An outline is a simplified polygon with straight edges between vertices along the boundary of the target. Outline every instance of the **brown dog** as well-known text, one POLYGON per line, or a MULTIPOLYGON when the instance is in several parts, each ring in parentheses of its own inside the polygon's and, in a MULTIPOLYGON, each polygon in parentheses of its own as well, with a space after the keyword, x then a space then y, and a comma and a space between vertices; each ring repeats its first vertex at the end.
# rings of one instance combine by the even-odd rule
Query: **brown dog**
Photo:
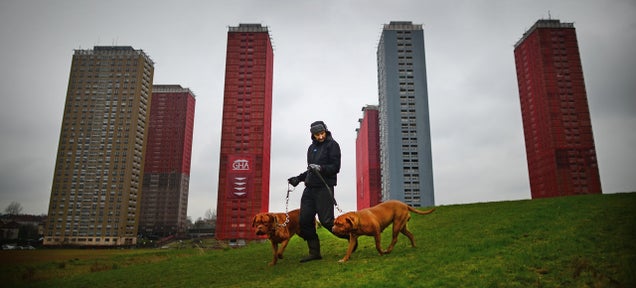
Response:
POLYGON ((270 240, 273 251, 273 261, 267 264, 271 266, 275 265, 278 259, 283 259, 283 253, 291 237, 299 232, 299 216, 300 210, 296 209, 288 212, 289 217, 288 219, 285 213, 260 213, 254 216, 252 226, 256 231, 256 235, 267 235, 269 240, 270 240), (281 246, 279 250, 278 246, 279 242, 281 246))
POLYGON ((359 211, 346 213, 336 218, 332 229, 335 234, 340 235, 349 235, 349 244, 347 254, 339 262, 347 262, 358 243, 358 237, 362 235, 374 236, 377 251, 382 255, 390 253, 397 241, 397 237, 400 232, 405 235, 410 239, 412 247, 415 247, 413 234, 408 230, 406 225, 410 218, 410 212, 408 211, 423 215, 432 213, 435 209, 434 208, 426 211, 421 211, 409 206, 402 202, 394 200, 390 200, 370 208, 363 209, 359 211), (392 242, 384 252, 381 247, 381 233, 391 222, 393 225, 392 242))

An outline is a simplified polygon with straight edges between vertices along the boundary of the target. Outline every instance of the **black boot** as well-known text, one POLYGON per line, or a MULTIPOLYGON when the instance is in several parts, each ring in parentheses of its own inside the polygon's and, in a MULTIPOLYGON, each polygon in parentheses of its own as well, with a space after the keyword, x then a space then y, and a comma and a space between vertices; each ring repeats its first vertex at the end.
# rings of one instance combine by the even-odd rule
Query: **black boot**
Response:
POLYGON ((307 242, 309 250, 309 255, 301 259, 300 262, 302 263, 314 260, 318 260, 322 259, 321 255, 320 254, 320 244, 319 239, 313 239, 311 240, 307 240, 307 242))

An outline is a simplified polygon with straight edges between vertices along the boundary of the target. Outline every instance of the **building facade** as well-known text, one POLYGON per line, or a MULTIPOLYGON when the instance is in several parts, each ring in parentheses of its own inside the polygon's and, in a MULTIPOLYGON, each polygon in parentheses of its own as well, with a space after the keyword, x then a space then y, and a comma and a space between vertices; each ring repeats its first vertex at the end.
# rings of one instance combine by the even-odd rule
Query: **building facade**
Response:
POLYGON ((153 235, 163 237, 171 235, 178 236, 184 236, 186 232, 187 211, 189 190, 190 170, 195 108, 195 96, 191 90, 177 85, 153 85, 152 101, 151 105, 143 182, 139 227, 139 233, 146 236, 153 235))
POLYGON ((359 120, 360 126, 357 130, 356 145, 356 172, 357 210, 374 206, 380 203, 382 198, 381 191, 379 137, 378 107, 375 105, 368 105, 362 109, 364 117, 359 120))
POLYGON ((237 27, 229 27, 228 35, 222 124, 217 211, 216 238, 222 240, 242 240, 257 239, 251 227, 251 220, 255 214, 268 211, 269 199, 272 96, 273 74, 273 51, 268 28, 257 24, 241 24, 237 27))
POLYGON ((434 193, 429 112, 423 27, 409 22, 391 22, 384 25, 377 51, 379 96, 380 157, 382 186, 382 201, 390 199, 399 200, 416 207, 435 206, 434 193))
POLYGON ((570 195, 602 193, 585 85, 574 24, 551 20, 538 20, 515 45, 514 51, 529 174, 532 198, 538 198, 570 195))
POLYGON ((154 62, 141 50, 136 50, 129 46, 96 46, 90 50, 75 50, 72 61, 51 192, 46 229, 43 245, 102 246, 136 245, 144 163, 154 70, 154 62))

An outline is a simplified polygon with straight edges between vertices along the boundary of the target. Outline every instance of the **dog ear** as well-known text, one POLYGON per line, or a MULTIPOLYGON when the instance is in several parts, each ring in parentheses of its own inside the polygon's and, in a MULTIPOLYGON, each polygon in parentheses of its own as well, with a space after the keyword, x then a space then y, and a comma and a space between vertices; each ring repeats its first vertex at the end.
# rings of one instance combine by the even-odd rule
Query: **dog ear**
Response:
POLYGON ((351 228, 354 228, 354 222, 351 218, 351 216, 350 218, 349 216, 345 218, 346 222, 350 225, 351 228))
POLYGON ((252 220, 252 227, 255 227, 256 225, 256 219, 258 215, 258 214, 254 216, 252 220))
POLYGON ((268 214, 268 215, 270 218, 270 222, 274 225, 276 225, 278 223, 278 219, 277 215, 276 215, 272 213, 268 214))
POLYGON ((353 214, 349 214, 346 219, 350 224, 352 229, 356 229, 358 226, 358 219, 357 217, 353 217, 356 216, 353 214))

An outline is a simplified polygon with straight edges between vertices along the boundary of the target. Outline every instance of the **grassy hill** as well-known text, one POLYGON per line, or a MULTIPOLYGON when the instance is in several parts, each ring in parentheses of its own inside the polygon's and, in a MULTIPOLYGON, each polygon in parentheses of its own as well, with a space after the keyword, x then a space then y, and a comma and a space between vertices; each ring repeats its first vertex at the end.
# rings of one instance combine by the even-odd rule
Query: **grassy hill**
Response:
MULTIPOLYGON (((463 205, 441 206, 431 215, 413 215, 408 227, 414 234, 418 247, 412 248, 402 234, 392 254, 381 256, 375 251, 372 237, 361 237, 359 247, 349 262, 342 264, 337 262, 346 252, 347 243, 320 229, 323 260, 301 264, 297 261, 307 253, 306 243, 296 236, 290 243, 283 259, 274 267, 267 266, 271 256, 269 243, 252 243, 241 249, 216 249, 190 248, 176 249, 0 251, 0 277, 4 287, 478 287, 636 287, 636 193, 626 193, 463 205)), ((390 236, 388 228, 383 235, 383 247, 388 245, 390 236)))

